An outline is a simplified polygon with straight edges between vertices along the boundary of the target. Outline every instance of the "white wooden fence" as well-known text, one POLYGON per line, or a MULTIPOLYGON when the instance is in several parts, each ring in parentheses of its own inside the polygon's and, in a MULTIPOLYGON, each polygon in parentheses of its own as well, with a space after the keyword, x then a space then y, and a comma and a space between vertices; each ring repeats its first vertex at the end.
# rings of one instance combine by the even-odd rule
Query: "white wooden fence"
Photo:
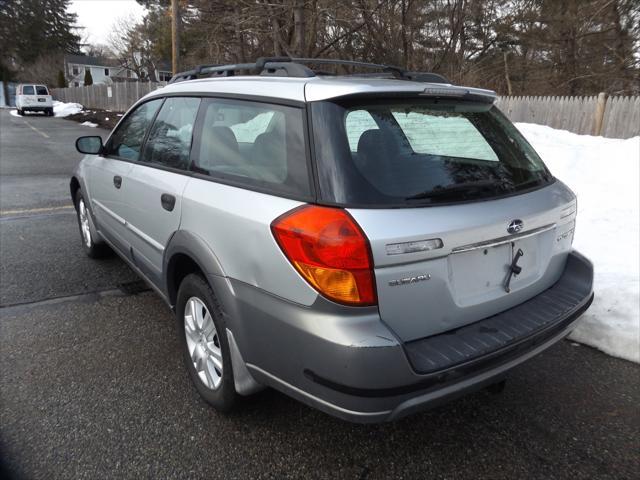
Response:
POLYGON ((145 95, 167 84, 163 82, 124 82, 122 83, 114 83, 109 86, 103 84, 79 87, 73 87, 52 89, 52 94, 54 99, 65 102, 70 102, 82 104, 85 108, 118 111, 126 111, 132 104, 145 95))
POLYGON ((601 94, 599 96, 581 97, 558 97, 554 96, 540 97, 523 97, 519 96, 505 97, 500 97, 497 102, 498 107, 514 122, 523 122, 540 124, 581 134, 594 135, 601 135, 611 138, 628 138, 640 135, 640 97, 608 96, 601 94))
MULTIPOLYGON (((597 96, 577 97, 548 96, 542 97, 513 96, 509 97, 500 97, 497 102, 498 107, 514 122, 525 122, 546 125, 580 134, 601 135, 611 138, 629 138, 640 134, 640 97, 605 96, 601 94, 597 96)), ((105 85, 94 85, 86 87, 72 87, 52 90, 55 99, 62 101, 79 103, 88 108, 118 111, 125 111, 140 98, 150 92, 165 85, 165 83, 148 83, 132 82, 130 83, 115 83, 109 87, 105 85)))

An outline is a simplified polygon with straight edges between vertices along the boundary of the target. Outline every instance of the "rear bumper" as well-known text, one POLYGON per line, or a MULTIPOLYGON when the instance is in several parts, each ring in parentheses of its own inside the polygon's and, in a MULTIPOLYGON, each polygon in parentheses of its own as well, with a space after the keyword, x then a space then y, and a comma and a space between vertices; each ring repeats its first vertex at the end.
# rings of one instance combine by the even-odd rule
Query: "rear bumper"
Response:
POLYGON ((48 111, 53 110, 53 106, 51 105, 34 105, 30 106, 25 106, 21 107, 22 112, 23 111, 36 112, 44 112, 48 111))
POLYGON ((232 317, 243 320, 232 327, 248 370, 257 382, 271 386, 323 411, 347 420, 364 423, 392 420, 445 402, 498 381, 510 369, 541 352, 569 334, 593 299, 593 265, 576 251, 569 255, 564 273, 557 283, 539 295, 507 311, 453 331, 406 343, 400 343, 381 321, 375 309, 363 313, 362 309, 339 307, 321 299, 308 309, 274 297, 262 298, 265 294, 236 284, 236 303, 238 310, 232 317))

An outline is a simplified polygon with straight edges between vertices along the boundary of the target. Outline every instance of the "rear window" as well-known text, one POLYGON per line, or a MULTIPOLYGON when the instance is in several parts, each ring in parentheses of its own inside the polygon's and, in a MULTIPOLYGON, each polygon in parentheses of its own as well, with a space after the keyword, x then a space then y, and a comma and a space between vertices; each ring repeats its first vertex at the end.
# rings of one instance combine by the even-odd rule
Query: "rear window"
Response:
POLYGON ((541 159, 512 124, 493 106, 486 104, 423 99, 353 103, 316 102, 312 107, 320 195, 325 201, 344 205, 371 206, 415 206, 466 201, 499 197, 542 186, 553 180, 541 159))
POLYGON ((22 94, 25 95, 34 95, 34 87, 31 85, 27 86, 23 86, 22 89, 22 94))
POLYGON ((220 99, 207 99, 203 101, 201 130, 196 136, 197 140, 192 151, 193 170, 208 176, 242 186, 280 194, 306 198, 310 196, 310 186, 307 166, 303 124, 303 111, 299 108, 240 100, 220 99))
POLYGON ((49 94, 47 89, 46 86, 36 86, 36 94, 39 95, 47 95, 49 94))

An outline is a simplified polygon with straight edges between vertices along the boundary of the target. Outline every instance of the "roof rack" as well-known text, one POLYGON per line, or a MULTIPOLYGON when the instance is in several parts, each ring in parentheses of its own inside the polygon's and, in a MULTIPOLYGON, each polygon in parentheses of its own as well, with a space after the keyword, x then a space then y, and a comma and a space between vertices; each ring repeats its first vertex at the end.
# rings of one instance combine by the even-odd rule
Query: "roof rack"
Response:
MULTIPOLYGON (((245 71, 264 76, 276 76, 305 78, 314 77, 318 74, 326 74, 326 72, 316 72, 309 68, 305 64, 349 66, 380 70, 395 79, 434 83, 450 83, 446 78, 438 74, 426 72, 409 72, 399 67, 390 65, 361 62, 348 60, 315 58, 275 57, 260 57, 253 63, 221 65, 216 64, 206 65, 198 65, 194 69, 178 73, 171 78, 168 84, 205 77, 222 77, 235 76, 237 71, 245 71)), ((363 74, 369 78, 377 74, 363 74)))

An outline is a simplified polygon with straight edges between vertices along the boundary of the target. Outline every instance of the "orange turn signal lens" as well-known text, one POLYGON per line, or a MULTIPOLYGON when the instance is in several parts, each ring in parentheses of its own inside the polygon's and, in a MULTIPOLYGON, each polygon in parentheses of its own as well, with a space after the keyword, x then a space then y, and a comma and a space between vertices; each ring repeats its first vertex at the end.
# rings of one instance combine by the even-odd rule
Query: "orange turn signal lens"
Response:
POLYGON ((377 301, 372 260, 368 240, 354 219, 343 209, 307 205, 288 212, 274 221, 271 226, 275 239, 289 260, 306 281, 323 295, 336 302, 351 305, 375 305, 377 301))

